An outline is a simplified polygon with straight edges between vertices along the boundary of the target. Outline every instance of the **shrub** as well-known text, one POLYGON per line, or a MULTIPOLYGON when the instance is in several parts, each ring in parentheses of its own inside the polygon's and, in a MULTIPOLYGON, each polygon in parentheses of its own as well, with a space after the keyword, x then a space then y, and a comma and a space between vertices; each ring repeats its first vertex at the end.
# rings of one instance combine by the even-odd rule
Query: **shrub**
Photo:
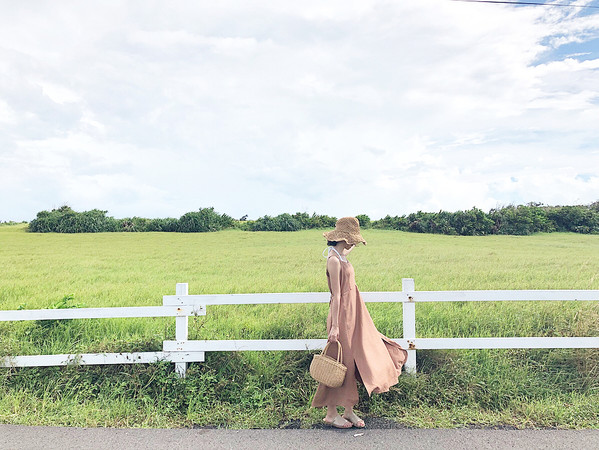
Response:
POLYGON ((326 215, 319 215, 314 212, 310 219, 311 228, 330 228, 335 226, 337 219, 338 218, 326 215))
POLYGON ((130 232, 141 232, 148 231, 148 227, 151 220, 149 219, 138 217, 134 217, 130 218, 125 218, 118 221, 119 226, 117 231, 130 232))
MULTIPOLYGON (((389 216, 373 221, 364 213, 356 216, 362 228, 392 229, 411 232, 456 235, 480 235, 495 234, 528 235, 533 233, 559 231, 585 233, 599 233, 599 200, 589 205, 563 206, 544 206, 539 203, 530 203, 516 206, 512 205, 490 210, 488 214, 475 207, 469 210, 452 212, 442 211, 435 213, 420 211, 402 216, 389 216)), ((248 231, 295 231, 304 229, 325 228, 334 228, 337 218, 329 216, 299 212, 292 215, 286 213, 275 216, 266 215, 254 221, 248 221, 245 215, 238 222, 225 214, 217 214, 212 207, 184 214, 181 218, 151 219, 136 217, 121 219, 106 216, 107 211, 95 209, 79 213, 65 205, 57 209, 38 212, 36 218, 29 223, 29 230, 33 232, 53 232, 68 233, 122 231, 132 232, 151 231, 210 232, 232 227, 248 231)))
POLYGON ((278 223, 275 217, 270 216, 266 215, 261 217, 255 221, 250 225, 250 231, 279 231, 277 229, 278 223))
POLYGON ((383 218, 372 222, 372 227, 380 229, 391 229, 398 230, 407 231, 408 224, 406 216, 393 216, 388 215, 383 218))
MULTIPOLYGON (((301 229, 306 229, 323 228, 334 227, 337 219, 335 217, 331 217, 324 215, 320 215, 313 213, 311 217, 308 213, 302 212, 298 212, 291 216, 291 217, 299 223, 301 229)), ((282 216, 276 216, 280 218, 282 216)))
POLYGON ((474 207, 470 210, 466 211, 459 211, 450 216, 449 220, 453 229, 454 229, 457 234, 462 235, 474 236, 491 234, 494 223, 483 211, 474 207))
POLYGON ((361 228, 370 228, 371 226, 371 222, 370 217, 364 214, 360 214, 360 215, 355 216, 358 220, 361 228))
POLYGON ((106 216, 107 211, 95 209, 79 213, 74 211, 67 205, 51 211, 42 211, 37 214, 36 219, 32 220, 29 225, 29 230, 35 232, 81 233, 92 233, 106 231, 112 231, 113 219, 106 216))
POLYGON ((178 230, 179 224, 178 219, 174 218, 166 218, 162 219, 152 219, 147 223, 145 231, 164 232, 174 232, 178 230))
POLYGON ((284 213, 277 216, 278 225, 279 231, 297 231, 302 229, 301 223, 289 214, 284 213))
POLYGON ((233 227, 234 223, 233 218, 225 214, 219 215, 216 211, 215 213, 213 206, 208 208, 202 208, 196 212, 190 212, 183 215, 179 220, 178 232, 205 232, 218 231, 227 228, 233 227))
POLYGON ((550 220, 552 220, 557 231, 569 231, 583 233, 599 233, 599 211, 595 209, 595 205, 599 202, 595 202, 587 207, 585 206, 564 206, 552 207, 548 209, 547 214, 550 220))
POLYGON ((57 219, 56 216, 45 210, 37 213, 36 218, 30 222, 28 227, 30 231, 42 233, 47 232, 51 232, 55 230, 55 223, 57 219))
POLYGON ((308 229, 312 228, 312 222, 309 214, 304 212, 296 212, 296 213, 290 216, 290 217, 298 223, 300 228, 298 229, 308 229))
POLYGON ((251 231, 251 227, 254 222, 254 221, 249 220, 245 219, 244 220, 240 220, 234 221, 234 225, 233 223, 234 228, 244 231, 251 231))
POLYGON ((274 217, 266 215, 256 220, 250 227, 250 231, 297 231, 301 229, 301 222, 290 215, 286 213, 274 217))
POLYGON ((511 205, 498 209, 492 209, 489 214, 494 223, 493 230, 494 234, 529 235, 536 232, 549 232, 555 229, 549 218, 545 209, 538 204, 530 203, 527 205, 519 205, 517 206, 511 205))

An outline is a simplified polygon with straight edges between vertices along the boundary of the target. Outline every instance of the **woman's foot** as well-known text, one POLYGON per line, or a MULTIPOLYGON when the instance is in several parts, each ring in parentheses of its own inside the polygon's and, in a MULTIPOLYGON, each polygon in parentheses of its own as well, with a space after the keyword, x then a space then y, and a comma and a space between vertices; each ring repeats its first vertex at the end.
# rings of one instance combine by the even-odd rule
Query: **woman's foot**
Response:
POLYGON ((331 420, 328 416, 323 420, 325 424, 337 428, 350 428, 352 427, 352 423, 337 415, 331 420))
POLYGON ((343 414, 343 418, 350 421, 352 425, 358 428, 364 428, 365 426, 365 422, 360 418, 352 411, 352 412, 348 414, 346 413, 343 414))

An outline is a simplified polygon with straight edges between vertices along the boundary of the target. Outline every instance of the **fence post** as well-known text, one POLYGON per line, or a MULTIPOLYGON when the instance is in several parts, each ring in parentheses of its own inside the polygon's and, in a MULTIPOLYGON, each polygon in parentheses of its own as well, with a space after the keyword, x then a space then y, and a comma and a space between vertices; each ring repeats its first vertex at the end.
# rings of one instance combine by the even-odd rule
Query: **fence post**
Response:
MULTIPOLYGON (((188 338, 188 316, 184 316, 180 317, 176 317, 176 341, 186 341, 188 338)), ((175 365, 175 370, 177 374, 181 377, 185 377, 186 374, 187 364, 186 362, 176 362, 175 365)), ((188 295, 188 283, 176 283, 176 295, 188 295)))
MULTIPOLYGON (((410 278, 402 278, 402 291, 408 294, 408 298, 410 301, 403 303, 403 338, 408 340, 408 344, 415 339, 415 303, 412 299, 411 293, 415 292, 415 286, 414 279, 410 278)), ((416 374, 416 350, 411 350, 407 349, 408 357, 404 367, 407 373, 412 374, 416 374)))

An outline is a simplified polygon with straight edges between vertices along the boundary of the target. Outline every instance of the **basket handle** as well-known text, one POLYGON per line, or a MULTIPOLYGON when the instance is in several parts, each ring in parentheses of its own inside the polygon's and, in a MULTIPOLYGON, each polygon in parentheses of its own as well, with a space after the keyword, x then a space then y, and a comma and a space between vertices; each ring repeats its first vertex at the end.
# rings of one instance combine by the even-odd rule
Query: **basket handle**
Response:
MULTIPOLYGON (((337 340, 338 348, 337 362, 338 361, 340 364, 342 361, 342 348, 341 344, 339 340, 337 340)), ((329 341, 322 350, 321 355, 323 355, 327 352, 326 351, 331 343, 330 341, 329 341)))

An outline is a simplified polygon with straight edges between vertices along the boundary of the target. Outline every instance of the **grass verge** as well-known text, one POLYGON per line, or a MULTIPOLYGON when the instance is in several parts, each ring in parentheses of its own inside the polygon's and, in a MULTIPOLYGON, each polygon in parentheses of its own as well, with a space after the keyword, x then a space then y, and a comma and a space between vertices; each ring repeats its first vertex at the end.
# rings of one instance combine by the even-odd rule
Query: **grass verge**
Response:
MULTIPOLYGON (((26 233, 23 224, 0 227, 0 309, 50 307, 66 297, 83 306, 161 305, 161 295, 173 293, 176 282, 188 282, 192 293, 325 291, 322 231, 310 230, 292 233, 227 231, 202 234, 152 233, 116 233, 67 235, 26 233)), ((0 422, 12 424, 146 427, 219 426, 239 428, 294 426, 310 427, 320 423, 323 411, 309 408, 315 385, 308 374, 310 352, 209 352, 204 363, 191 364, 186 380, 177 379, 171 364, 0 369, 0 422)), ((368 398, 363 388, 357 408, 364 417, 386 418, 412 427, 502 426, 528 427, 591 428, 599 427, 599 352, 595 350, 552 349, 548 350, 467 350, 418 352, 418 376, 402 376, 390 392, 368 398)), ((412 234, 380 230, 363 230, 369 246, 357 249, 350 255, 361 291, 401 290, 401 277, 413 277, 420 290, 479 289, 599 289, 599 236, 556 233, 522 237, 507 236, 463 237, 412 234)), ((417 308, 417 335, 421 337, 514 336, 599 336, 599 305, 595 302, 457 302, 445 304, 420 304, 417 308)), ((0 355, 159 350, 163 339, 174 339, 174 320, 159 318, 0 323, 0 355)), ((206 316, 190 319, 190 338, 210 339, 324 338, 327 305, 210 306, 206 316)), ((390 337, 402 336, 400 304, 368 304, 368 308, 379 330, 390 337)))

